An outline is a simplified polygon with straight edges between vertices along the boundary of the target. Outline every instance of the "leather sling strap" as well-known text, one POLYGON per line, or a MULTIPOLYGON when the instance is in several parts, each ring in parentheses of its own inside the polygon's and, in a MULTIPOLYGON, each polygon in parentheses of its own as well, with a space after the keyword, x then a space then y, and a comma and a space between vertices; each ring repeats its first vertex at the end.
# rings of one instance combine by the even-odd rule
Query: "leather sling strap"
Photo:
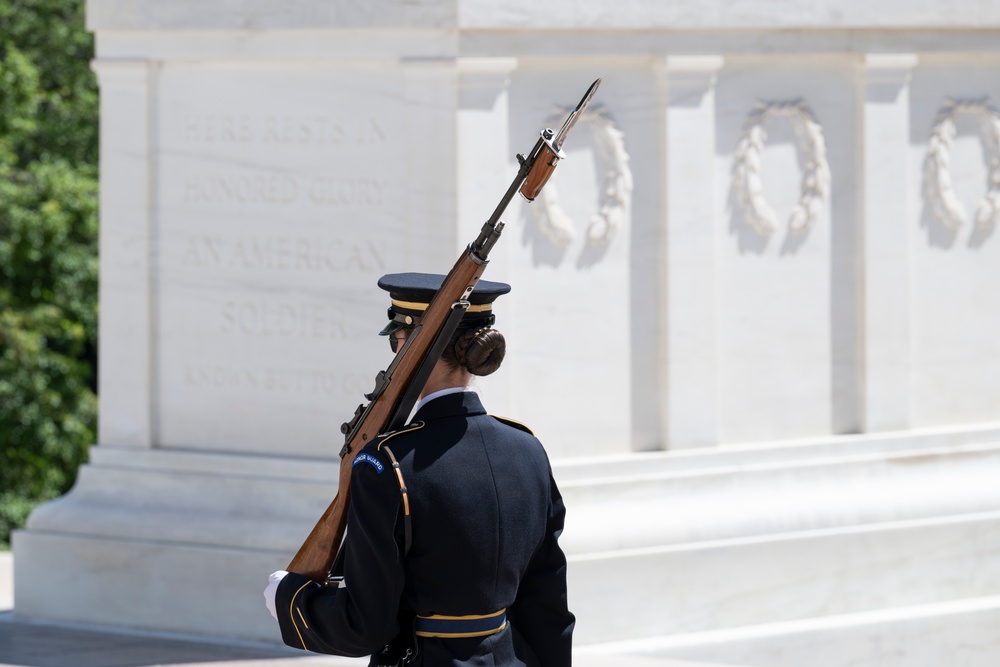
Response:
POLYGON ((404 557, 408 554, 412 544, 412 535, 411 520, 408 493, 407 489, 400 465, 390 448, 384 444, 382 448, 387 454, 397 477, 401 492, 403 501, 404 517, 404 557))

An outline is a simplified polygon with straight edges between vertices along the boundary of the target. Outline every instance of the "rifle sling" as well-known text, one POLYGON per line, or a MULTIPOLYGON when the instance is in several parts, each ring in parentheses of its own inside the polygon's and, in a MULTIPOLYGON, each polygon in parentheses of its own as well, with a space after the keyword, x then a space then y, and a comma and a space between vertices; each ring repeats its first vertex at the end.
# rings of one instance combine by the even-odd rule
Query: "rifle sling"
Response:
POLYGON ((408 492, 405 481, 403 477, 401 467, 393 453, 388 446, 381 447, 387 454, 394 470, 399 484, 403 502, 404 518, 404 549, 403 556, 406 557, 412 545, 412 531, 408 492))

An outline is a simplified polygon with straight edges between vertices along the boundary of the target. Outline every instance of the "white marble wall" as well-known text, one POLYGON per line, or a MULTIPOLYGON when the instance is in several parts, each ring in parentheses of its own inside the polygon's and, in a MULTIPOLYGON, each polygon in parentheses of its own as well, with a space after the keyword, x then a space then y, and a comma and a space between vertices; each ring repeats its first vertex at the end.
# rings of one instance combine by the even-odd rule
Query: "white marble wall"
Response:
POLYGON ((373 286, 379 275, 399 265, 402 242, 420 220, 403 221, 406 194, 403 161, 371 159, 406 146, 400 71, 375 64, 348 70, 333 63, 255 67, 225 63, 165 63, 156 68, 156 300, 156 445, 268 453, 277 450, 290 455, 321 455, 330 449, 332 423, 371 386, 373 364, 386 362, 375 336, 383 306, 373 286))
POLYGON ((833 304, 839 295, 853 296, 855 281, 835 260, 835 250, 848 257, 850 249, 836 247, 852 232, 856 220, 853 183, 857 103, 855 69, 849 59, 728 59, 717 86, 718 144, 716 203, 720 208, 716 223, 718 239, 718 332, 720 441, 764 440, 829 433, 834 429, 835 412, 856 399, 852 394, 834 396, 832 356, 839 326, 851 330, 855 322, 849 311, 834 321, 833 304), (764 148, 742 157, 738 152, 748 118, 756 104, 776 104, 798 101, 814 115, 825 156, 812 146, 805 150, 797 147, 795 131, 806 131, 802 121, 779 116, 764 120, 764 148), (769 234, 754 228, 757 213, 740 204, 735 169, 754 160, 754 153, 759 155, 760 194, 774 213, 769 234), (827 161, 831 178, 828 196, 818 199, 812 222, 793 219, 810 161, 827 161))
POLYGON ((634 421, 650 418, 633 411, 633 396, 645 390, 631 382, 637 356, 653 347, 649 332, 639 332, 648 303, 636 303, 632 290, 652 269, 648 258, 635 258, 635 235, 653 236, 649 217, 655 212, 655 197, 632 203, 632 174, 641 173, 641 183, 651 191, 657 171, 655 147, 634 149, 629 137, 656 136, 650 72, 584 60, 580 62, 522 62, 511 79, 511 139, 531 136, 543 118, 552 126, 562 122, 555 108, 574 105, 597 72, 606 78, 594 103, 594 110, 608 114, 597 121, 593 116, 579 123, 566 147, 567 158, 536 202, 521 204, 508 232, 505 271, 514 287, 507 311, 511 320, 509 361, 513 392, 512 413, 536 429, 555 456, 576 456, 618 450, 629 441, 634 421), (622 132, 628 161, 618 165, 613 157, 601 154, 609 132, 622 132), (595 406, 583 418, 582 405, 595 406), (634 224, 645 217, 644 228, 634 224))
MULTIPOLYGON (((139 196, 148 199, 146 265, 122 270, 108 257, 106 289, 121 279, 140 307, 115 316, 118 299, 108 297, 106 327, 150 362, 119 364, 125 357, 105 355, 106 424, 145 418, 148 434, 132 441, 266 453, 281 438, 292 454, 325 455, 331 425, 350 412, 386 355, 371 333, 381 317, 384 297, 372 284, 379 274, 398 269, 443 270, 489 212, 538 126, 557 122, 555 107, 572 101, 595 70, 608 79, 597 102, 603 115, 582 125, 545 203, 514 204, 489 277, 511 281, 516 291, 497 308, 513 351, 502 374, 480 382, 493 407, 535 425, 557 455, 580 455, 995 420, 994 341, 979 294, 994 274, 988 225, 948 231, 933 215, 921 179, 930 126, 949 97, 971 101, 990 95, 989 61, 950 77, 956 56, 932 56, 919 68, 916 55, 816 55, 796 59, 740 54, 574 62, 553 58, 415 59, 396 66, 376 59, 285 64, 187 60, 109 65, 136 71, 130 94, 153 102, 146 119, 156 159, 145 164, 153 190, 107 187, 108 243, 116 211, 139 196), (794 133, 808 127, 779 108, 794 103, 814 120, 806 145, 794 133), (575 407, 582 395, 603 407, 582 422, 575 407), (775 113, 755 119, 763 133, 747 154, 754 114, 768 105, 775 113), (613 131, 620 140, 618 162, 599 151, 613 131), (116 409, 115 388, 139 381, 146 392, 128 391, 116 409), (808 196, 809 220, 793 218, 808 196), (755 183, 737 175, 752 163, 755 183), (257 100, 262 80, 273 95, 257 100), (823 181, 810 196, 807 179, 823 181)), ((972 112, 957 116, 958 137, 948 151, 956 199, 974 212, 989 174, 972 112)))
POLYGON ((1000 403, 1000 382, 996 381, 1000 370, 1000 302, 994 288, 1000 267, 1000 248, 996 233, 997 218, 978 226, 974 215, 987 194, 1000 192, 1000 180, 997 129, 1000 118, 1000 58, 966 58, 923 56, 911 82, 910 172, 916 179, 926 175, 930 139, 938 115, 949 101, 987 101, 992 107, 991 112, 961 113, 954 118, 956 133, 950 147, 942 146, 938 154, 946 161, 957 213, 965 212, 961 219, 946 225, 934 212, 934 203, 945 195, 931 195, 925 182, 919 187, 920 198, 910 206, 910 280, 911 310, 912 408, 914 425, 949 424, 997 419, 997 407, 1000 403))

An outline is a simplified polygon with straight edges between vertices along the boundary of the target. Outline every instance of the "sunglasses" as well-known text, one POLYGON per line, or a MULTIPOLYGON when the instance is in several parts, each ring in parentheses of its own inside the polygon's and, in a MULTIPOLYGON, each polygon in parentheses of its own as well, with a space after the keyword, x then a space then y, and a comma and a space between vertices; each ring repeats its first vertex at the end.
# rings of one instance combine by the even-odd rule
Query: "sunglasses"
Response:
POLYGON ((392 352, 394 353, 398 352, 399 347, 407 340, 408 334, 397 337, 395 332, 389 335, 389 342, 392 352))

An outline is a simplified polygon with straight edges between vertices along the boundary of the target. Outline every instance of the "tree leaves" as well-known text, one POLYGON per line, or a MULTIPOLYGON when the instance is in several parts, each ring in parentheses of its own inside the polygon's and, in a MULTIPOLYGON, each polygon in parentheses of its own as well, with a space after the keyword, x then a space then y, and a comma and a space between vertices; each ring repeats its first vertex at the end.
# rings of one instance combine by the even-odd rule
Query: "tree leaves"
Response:
POLYGON ((88 63, 93 56, 93 40, 84 27, 83 0, 0 0, 0 547, 8 543, 10 530, 22 526, 32 506, 68 491, 96 431, 97 251, 97 87, 88 63))

